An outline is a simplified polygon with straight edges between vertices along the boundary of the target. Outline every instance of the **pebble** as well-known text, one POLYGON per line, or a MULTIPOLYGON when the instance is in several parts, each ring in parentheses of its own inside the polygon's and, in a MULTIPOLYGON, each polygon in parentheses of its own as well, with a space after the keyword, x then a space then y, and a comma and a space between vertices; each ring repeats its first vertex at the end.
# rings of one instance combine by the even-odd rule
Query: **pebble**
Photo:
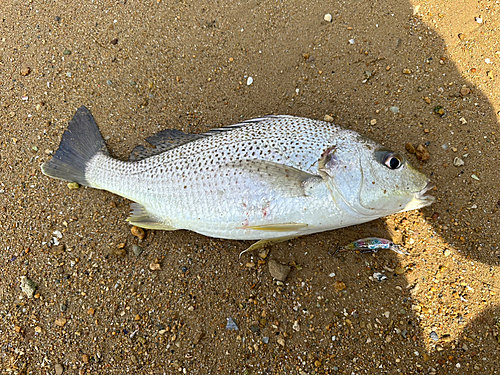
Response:
POLYGON ((258 252, 258 254, 261 259, 266 259, 268 255, 270 250, 267 248, 263 249, 258 252))
POLYGON ((84 354, 83 353, 82 358, 83 363, 87 364, 89 363, 89 359, 90 359, 88 354, 84 354))
POLYGON ((285 341, 283 337, 278 337, 277 341, 279 345, 283 346, 284 348, 285 344, 285 341))
POLYGON ((62 365, 58 363, 54 366, 55 372, 56 375, 61 375, 63 373, 64 369, 62 365))
POLYGON ((145 231, 141 228, 136 226, 132 226, 131 231, 132 235, 138 238, 139 240, 143 240, 145 236, 145 231))
POLYGON ((324 116, 324 121, 327 122, 333 122, 334 120, 334 119, 330 114, 329 116, 328 114, 324 116))
POLYGON ((449 249, 445 249, 443 253, 445 257, 447 257, 451 255, 451 251, 449 249))
POLYGON ((377 124, 377 120, 376 119, 372 119, 371 121, 370 119, 370 125, 376 125, 377 124))
POLYGON ((393 107, 390 107, 390 111, 396 114, 397 113, 399 113, 399 107, 395 106, 391 106, 393 107))
POLYGON ((66 318, 59 318, 55 320, 55 324, 60 327, 62 327, 66 324, 67 320, 66 318))
POLYGON ((373 275, 373 278, 378 281, 380 282, 386 280, 387 280, 387 276, 384 274, 377 272, 376 271, 373 275))
POLYGON ((280 263, 273 259, 270 259, 268 263, 270 273, 273 278, 280 281, 285 281, 291 269, 291 267, 287 265, 284 265, 280 263))
POLYGON ((299 321, 295 321, 292 327, 295 331, 299 332, 300 330, 300 326, 298 322, 299 321))
POLYGON ((405 273, 405 269, 403 267, 399 266, 397 266, 394 271, 395 271, 396 274, 400 275, 405 273))
POLYGON ((28 67, 26 67, 24 68, 20 71, 21 76, 22 75, 23 76, 27 76, 31 71, 32 70, 28 67))
POLYGON ((465 96, 469 95, 471 91, 468 87, 465 86, 460 89, 460 94, 461 96, 465 96))
POLYGON ((262 341, 264 344, 268 344, 269 342, 269 337, 265 336, 263 338, 262 336, 262 341))
POLYGON ((135 256, 139 256, 143 251, 143 248, 140 246, 136 244, 133 244, 132 246, 132 250, 135 256))
POLYGON ((247 78, 247 83, 246 81, 247 86, 253 85, 252 84, 254 80, 253 81, 253 77, 250 76, 250 77, 247 78))
POLYGON ((483 23, 483 19, 480 17, 476 17, 474 18, 476 22, 480 24, 483 23))
POLYGON ((459 157, 455 157, 453 161, 453 165, 457 167, 463 166, 465 164, 463 160, 459 157))
POLYGON ((108 80, 106 81, 107 85, 112 85, 113 84, 112 80, 108 80))
POLYGON ((232 317, 228 317, 227 319, 226 330, 233 330, 238 331, 239 329, 236 323, 232 317))
POLYGON ((349 42, 352 46, 355 42, 355 40, 354 39, 350 39, 349 42))
POLYGON ((430 157, 430 155, 424 145, 420 144, 419 144, 416 149, 416 155, 417 159, 421 161, 425 161, 429 159, 430 157))
POLYGON ((407 68, 406 68, 402 70, 403 74, 411 74, 412 72, 412 70, 407 68))
POLYGON ((478 181, 481 179, 477 178, 479 177, 474 174, 472 174, 471 177, 473 179, 478 181))
POLYGON ((71 51, 66 49, 63 51, 64 56, 65 55, 71 55, 71 51))
POLYGON ((29 298, 33 298, 34 292, 35 292, 37 288, 37 284, 33 281, 29 279, 25 276, 21 276, 20 280, 21 280, 20 286, 22 290, 26 295, 29 298))
POLYGON ((79 188, 81 186, 77 183, 75 182, 71 182, 67 184, 67 187, 71 190, 75 190, 79 188))
POLYGON ((441 116, 441 117, 445 115, 445 111, 443 107, 439 105, 437 106, 435 106, 433 110, 434 112, 435 113, 441 116))
POLYGON ((329 14, 325 14, 324 16, 324 20, 327 22, 332 22, 333 18, 331 14, 327 13, 329 14))
POLYGON ((161 265, 159 263, 155 262, 149 265, 150 270, 152 271, 156 271, 161 269, 161 265))
POLYGON ((430 334, 430 338, 435 341, 438 341, 439 339, 439 338, 436 332, 434 331, 433 330, 430 334))
POLYGON ((109 42, 113 45, 116 45, 118 43, 118 39, 116 38, 110 41, 112 42, 109 42))
POLYGON ((344 282, 340 281, 335 281, 334 285, 333 285, 335 290, 338 292, 339 292, 346 289, 346 284, 344 282))
POLYGON ((410 154, 415 154, 416 152, 415 147, 410 143, 406 143, 405 148, 410 154))

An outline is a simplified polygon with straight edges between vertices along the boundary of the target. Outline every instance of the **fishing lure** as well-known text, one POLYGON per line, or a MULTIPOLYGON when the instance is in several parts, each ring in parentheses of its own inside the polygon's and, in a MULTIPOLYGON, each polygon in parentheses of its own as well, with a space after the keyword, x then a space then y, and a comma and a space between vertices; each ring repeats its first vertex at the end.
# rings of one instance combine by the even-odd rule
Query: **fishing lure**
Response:
POLYGON ((410 255, 405 250, 401 248, 393 242, 387 239, 374 237, 369 237, 354 241, 342 247, 342 250, 359 250, 362 252, 376 252, 381 249, 386 249, 391 250, 399 254, 406 255, 410 255))

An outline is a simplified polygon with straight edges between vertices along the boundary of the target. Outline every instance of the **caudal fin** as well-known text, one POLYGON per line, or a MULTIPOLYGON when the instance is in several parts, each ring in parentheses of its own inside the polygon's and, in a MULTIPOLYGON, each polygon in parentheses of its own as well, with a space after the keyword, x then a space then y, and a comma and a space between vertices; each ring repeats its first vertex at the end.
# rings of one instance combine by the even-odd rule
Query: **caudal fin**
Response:
POLYGON ((109 154, 106 145, 90 112, 85 106, 81 106, 76 112, 69 124, 67 129, 63 134, 61 142, 58 149, 50 161, 44 163, 41 167, 42 172, 46 175, 55 178, 79 183, 79 184, 88 186, 89 184, 85 177, 85 172, 87 164, 96 154, 109 154))

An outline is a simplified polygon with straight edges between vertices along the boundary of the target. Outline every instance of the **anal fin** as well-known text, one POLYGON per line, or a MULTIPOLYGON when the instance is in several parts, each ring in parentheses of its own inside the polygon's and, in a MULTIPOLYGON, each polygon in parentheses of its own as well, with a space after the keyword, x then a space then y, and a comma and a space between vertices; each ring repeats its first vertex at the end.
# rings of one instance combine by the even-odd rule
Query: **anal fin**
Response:
POLYGON ((297 235, 290 235, 292 236, 287 236, 270 239, 264 239, 260 240, 253 244, 248 248, 240 253, 239 258, 243 254, 249 251, 253 251, 261 249, 273 244, 280 243, 297 237, 297 235))
POLYGON ((127 221, 131 224, 143 228, 147 229, 166 230, 175 230, 178 229, 167 224, 160 222, 155 218, 150 215, 147 211, 145 207, 137 203, 131 203, 131 214, 127 221))

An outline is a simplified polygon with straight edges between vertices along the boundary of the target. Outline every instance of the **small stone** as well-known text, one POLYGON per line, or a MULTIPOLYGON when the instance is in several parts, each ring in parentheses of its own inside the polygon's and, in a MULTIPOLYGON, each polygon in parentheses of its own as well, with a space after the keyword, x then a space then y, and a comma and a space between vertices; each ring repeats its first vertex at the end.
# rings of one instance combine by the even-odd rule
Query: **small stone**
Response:
POLYGON ((23 76, 27 76, 31 71, 32 70, 28 67, 26 67, 24 68, 20 71, 21 76, 22 75, 23 76))
POLYGON ((427 97, 424 97, 423 100, 428 104, 432 103, 431 102, 431 98, 427 97))
POLYGON ((353 39, 349 39, 349 44, 353 45, 355 42, 355 40, 353 39))
POLYGON ((232 317, 228 317, 227 319, 226 330, 233 330, 238 331, 239 329, 236 323, 232 317))
POLYGON ((108 80, 110 79, 106 80, 106 84, 108 85, 112 85, 113 84, 112 80, 108 80))
POLYGON ((325 21, 330 23, 331 21, 332 23, 333 18, 331 14, 327 13, 329 14, 325 14, 324 17, 324 19, 325 21))
POLYGON ((370 125, 376 125, 377 124, 377 120, 375 119, 371 119, 370 121, 370 125))
POLYGON ((387 280, 387 276, 384 274, 377 272, 376 271, 373 275, 373 277, 376 281, 380 282, 386 280, 387 280))
POLYGON ((480 17, 476 17, 474 18, 476 22, 480 24, 483 23, 483 19, 480 17))
POLYGON ((395 106, 391 106, 393 107, 390 107, 390 111, 396 114, 399 113, 399 107, 395 106))
POLYGON ((88 314, 93 316, 95 313, 95 309, 91 307, 90 307, 87 312, 88 314))
POLYGON ((277 280, 281 281, 285 281, 291 269, 291 267, 287 265, 284 265, 280 263, 273 259, 270 259, 268 263, 269 267, 269 271, 272 277, 277 280))
POLYGON ((439 105, 434 107, 433 112, 441 116, 441 117, 445 115, 445 111, 443 107, 439 105))
POLYGON ((285 342, 284 338, 280 336, 277 340, 278 344, 284 347, 285 346, 285 342))
POLYGON ((467 120, 463 117, 462 116, 459 120, 463 125, 467 124, 467 120))
POLYGON ((295 321, 292 327, 295 331, 299 332, 300 330, 300 326, 298 322, 299 321, 295 321))
POLYGON ((149 265, 150 270, 152 271, 156 271, 161 269, 161 265, 158 263, 154 262, 149 265))
POLYGON ((451 251, 449 249, 445 249, 443 253, 445 257, 449 257, 451 255, 451 251))
POLYGON ((333 122, 334 120, 334 118, 330 115, 326 114, 324 117, 324 121, 327 122, 333 122))
POLYGON ((425 161, 429 159, 430 157, 430 155, 424 145, 420 144, 419 144, 416 149, 416 155, 417 159, 421 161, 425 161))
POLYGON ((64 370, 63 366, 59 363, 54 366, 55 372, 56 375, 62 375, 64 370))
POLYGON ((55 320, 55 324, 60 327, 62 327, 67 323, 67 319, 65 318, 59 318, 55 320))
POLYGON ((247 83, 246 81, 247 86, 253 85, 252 84, 254 80, 253 81, 253 77, 250 76, 250 77, 247 78, 247 83))
POLYGON ((67 187, 71 190, 75 190, 79 188, 81 186, 77 183, 75 182, 71 182, 67 184, 67 187))
POLYGON ((110 41, 112 42, 109 42, 113 45, 116 45, 118 43, 118 39, 116 38, 110 41))
POLYGON ((491 79, 492 81, 494 78, 494 76, 493 71, 487 71, 487 77, 491 79))
POLYGON ((335 283, 333 285, 334 289, 338 292, 339 292, 346 289, 346 284, 344 282, 340 281, 335 281, 335 283))
POLYGON ((41 333, 42 332, 42 328, 40 326, 36 326, 35 329, 34 329, 36 333, 41 333))
POLYGON ((143 248, 140 246, 136 244, 133 244, 132 246, 132 250, 134 254, 134 255, 138 256, 143 252, 143 248))
POLYGON ((479 181, 480 180, 477 175, 473 174, 471 176, 472 179, 479 181))
POLYGON ((140 240, 143 240, 145 236, 145 233, 144 229, 141 228, 136 226, 133 226, 131 229, 131 231, 132 235, 136 237, 140 240))
POLYGON ((397 266, 394 271, 395 271, 396 274, 400 275, 405 273, 405 269, 403 267, 399 266, 397 266))
POLYGON ((462 33, 460 33, 459 32, 458 37, 460 40, 464 40, 465 39, 465 35, 462 33))
POLYGON ((88 354, 84 354, 83 353, 82 358, 83 363, 88 364, 89 362, 89 356, 88 354))
POLYGON ((66 49, 63 51, 64 56, 65 55, 71 55, 71 51, 66 49))
POLYGON ((430 338, 435 341, 438 341, 439 339, 439 338, 436 332, 434 331, 433 330, 430 334, 430 338))
POLYGON ((139 321, 141 318, 139 314, 136 314, 134 318, 135 321, 139 321))
POLYGON ((469 95, 471 91, 469 87, 463 86, 460 90, 460 94, 461 96, 465 96, 469 95))
POLYGON ((37 284, 33 281, 29 279, 25 276, 21 276, 20 280, 21 280, 20 284, 21 290, 25 293, 28 298, 33 298, 34 292, 35 292, 37 288, 37 284))
POLYGON ((405 149, 411 154, 415 154, 416 152, 415 147, 410 143, 406 143, 405 145, 405 149))
POLYGON ((403 74, 411 74, 412 72, 412 70, 407 68, 406 68, 402 70, 403 74))
POLYGON ((259 257, 262 259, 266 259, 268 255, 270 250, 267 248, 265 248, 261 250, 258 253, 259 257))
POLYGON ((463 166, 465 164, 464 160, 459 157, 455 157, 453 161, 453 165, 457 167, 463 166))

